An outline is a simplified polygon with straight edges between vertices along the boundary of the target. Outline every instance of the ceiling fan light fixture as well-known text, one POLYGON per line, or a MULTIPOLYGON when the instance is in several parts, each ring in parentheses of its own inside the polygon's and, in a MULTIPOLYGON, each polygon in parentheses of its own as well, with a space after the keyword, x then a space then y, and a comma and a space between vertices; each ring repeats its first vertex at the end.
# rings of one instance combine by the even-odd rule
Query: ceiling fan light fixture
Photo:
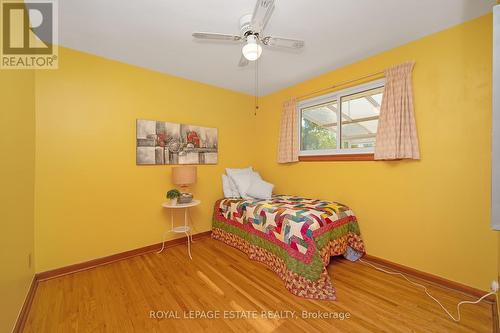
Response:
POLYGON ((238 63, 238 67, 244 67, 248 65, 250 61, 256 61, 261 55, 264 47, 279 49, 300 49, 304 47, 304 41, 295 39, 274 37, 264 33, 264 30, 274 10, 275 6, 276 0, 255 0, 256 4, 252 14, 247 14, 241 17, 239 23, 240 33, 237 35, 233 34, 206 32, 195 32, 191 35, 198 40, 229 41, 244 44, 241 49, 242 54, 238 63))
POLYGON ((257 39, 255 35, 250 35, 248 36, 247 37, 247 43, 243 46, 242 51, 243 56, 249 61, 253 61, 257 60, 260 56, 262 52, 262 47, 258 44, 257 39))

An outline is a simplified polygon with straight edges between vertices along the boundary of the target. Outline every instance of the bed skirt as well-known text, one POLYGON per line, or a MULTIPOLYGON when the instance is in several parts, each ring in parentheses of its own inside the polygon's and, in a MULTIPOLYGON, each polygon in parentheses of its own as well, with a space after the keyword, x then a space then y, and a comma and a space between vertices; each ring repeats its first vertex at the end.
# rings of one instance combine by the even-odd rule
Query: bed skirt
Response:
MULTIPOLYGON (((364 247, 363 242, 358 234, 350 232, 335 239, 331 239, 323 246, 319 252, 323 268, 318 278, 312 280, 292 270, 281 257, 260 246, 255 245, 234 233, 229 232, 219 227, 221 222, 214 220, 214 224, 212 232, 212 238, 238 249, 247 254, 250 259, 260 262, 276 273, 284 282, 286 288, 294 295, 310 299, 325 300, 336 300, 335 291, 326 268, 330 261, 331 256, 341 255, 345 255, 350 248, 360 253, 364 253, 364 247)), ((261 239, 262 242, 268 242, 264 239, 261 239)))

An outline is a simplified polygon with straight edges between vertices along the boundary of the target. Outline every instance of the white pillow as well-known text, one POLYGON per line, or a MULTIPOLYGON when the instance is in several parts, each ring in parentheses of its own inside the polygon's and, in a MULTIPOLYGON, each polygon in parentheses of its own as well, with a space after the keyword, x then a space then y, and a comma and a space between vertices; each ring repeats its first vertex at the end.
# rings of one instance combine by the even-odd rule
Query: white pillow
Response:
POLYGON ((271 199, 274 186, 274 185, 265 181, 260 178, 261 179, 253 179, 246 193, 247 195, 257 199, 263 199, 267 200, 271 199))
POLYGON ((237 189, 236 186, 230 178, 226 175, 222 175, 222 179, 224 196, 227 198, 231 198, 240 197, 237 189))
POLYGON ((253 172, 253 168, 250 166, 251 167, 243 168, 226 168, 226 172, 229 177, 232 177, 233 175, 240 174, 249 174, 253 172))
POLYGON ((247 191, 251 183, 256 180, 261 179, 260 175, 256 172, 251 171, 253 172, 249 173, 233 173, 233 174, 229 176, 234 182, 235 183, 238 190, 240 196, 245 199, 252 199, 252 197, 248 195, 247 196, 247 191))
POLYGON ((232 179, 228 176, 227 175, 227 179, 232 192, 233 193, 235 197, 240 197, 238 189, 236 185, 232 179))
POLYGON ((241 196, 235 183, 231 177, 232 175, 241 174, 250 174, 253 172, 253 168, 250 166, 251 167, 243 168, 226 168, 226 172, 228 177, 229 186, 231 187, 232 193, 233 191, 235 197, 241 197, 241 196))

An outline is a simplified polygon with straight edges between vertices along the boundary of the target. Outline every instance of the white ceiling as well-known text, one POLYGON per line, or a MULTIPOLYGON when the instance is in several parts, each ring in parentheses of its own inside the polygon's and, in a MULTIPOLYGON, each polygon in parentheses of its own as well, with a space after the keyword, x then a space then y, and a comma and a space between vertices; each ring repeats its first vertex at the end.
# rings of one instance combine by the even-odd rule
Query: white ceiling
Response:
MULTIPOLYGON (((225 42, 214 43, 195 41, 190 34, 195 31, 205 31, 239 34, 239 17, 252 12, 256 0, 61 0, 59 4, 59 36, 61 45, 138 66, 254 95, 254 65, 242 69, 237 66, 241 53, 241 45, 225 42)), ((259 61, 259 95, 264 95, 305 80, 334 69, 482 15, 490 11, 496 0, 277 0, 276 8, 266 29, 266 34, 306 40, 305 48, 299 52, 281 51, 265 49, 259 61)))

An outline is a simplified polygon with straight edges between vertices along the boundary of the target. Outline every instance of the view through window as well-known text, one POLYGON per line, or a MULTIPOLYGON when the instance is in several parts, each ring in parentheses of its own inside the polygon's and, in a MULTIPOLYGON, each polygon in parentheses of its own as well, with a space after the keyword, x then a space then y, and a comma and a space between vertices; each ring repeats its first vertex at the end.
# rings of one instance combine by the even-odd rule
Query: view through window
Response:
POLYGON ((373 153, 383 91, 383 81, 378 81, 372 83, 359 86, 299 103, 300 121, 300 145, 301 155, 327 155, 357 153, 373 153))

